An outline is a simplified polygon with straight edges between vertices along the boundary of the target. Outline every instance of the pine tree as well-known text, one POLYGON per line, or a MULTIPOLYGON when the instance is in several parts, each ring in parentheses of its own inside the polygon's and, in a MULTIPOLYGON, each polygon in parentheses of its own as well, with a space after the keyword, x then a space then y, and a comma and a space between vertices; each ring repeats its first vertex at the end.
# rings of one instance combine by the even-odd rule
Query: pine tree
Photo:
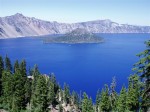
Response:
POLYGON ((26 61, 24 59, 20 64, 20 71, 23 77, 26 77, 27 75, 26 70, 27 72, 26 67, 26 61))
MULTIPOLYGON (((2 73, 4 69, 4 64, 3 59, 0 55, 0 98, 2 94, 2 73)), ((0 100, 0 102, 1 102, 1 101, 0 100)))
POLYGON ((111 105, 110 104, 109 91, 108 85, 105 85, 105 89, 102 89, 101 96, 100 107, 101 111, 110 111, 111 108, 110 107, 111 105))
MULTIPOLYGON (((56 99, 59 98, 59 92, 61 92, 61 90, 58 84, 57 83, 56 79, 54 74, 52 73, 53 74, 49 75, 48 88, 48 96, 49 102, 48 103, 53 105, 54 106, 58 104, 59 100, 60 99, 56 99), (56 97, 58 98, 55 98, 56 97)), ((64 98, 62 97, 61 97, 62 99, 64 98)))
POLYGON ((128 80, 129 80, 129 85, 128 83, 129 87, 128 85, 128 91, 126 101, 127 109, 131 111, 138 111, 139 107, 139 104, 140 100, 139 102, 140 96, 140 86, 139 77, 135 74, 136 75, 131 75, 128 80))
POLYGON ((89 111, 88 108, 88 97, 86 93, 83 93, 82 106, 82 112, 86 112, 89 111))
POLYGON ((26 80, 25 87, 25 104, 28 104, 30 106, 31 97, 32 91, 32 87, 31 89, 32 85, 32 79, 27 78, 29 79, 26 80))
POLYGON ((92 103, 92 99, 91 98, 89 99, 86 93, 83 93, 82 107, 82 112, 94 112, 93 106, 92 103))
POLYGON ((72 101, 73 105, 75 105, 78 109, 79 107, 79 96, 77 92, 73 91, 72 94, 71 98, 72 96, 72 101))
POLYGON ((33 69, 34 70, 30 70, 29 73, 33 78, 31 84, 32 82, 31 87, 31 97, 30 106, 30 110, 33 110, 34 108, 35 102, 36 104, 35 99, 36 98, 35 93, 36 88, 38 77, 39 79, 40 73, 37 65, 35 65, 33 69))
POLYGON ((14 75, 14 97, 13 95, 14 99, 14 105, 13 103, 14 106, 13 111, 25 110, 23 109, 25 109, 27 104, 26 101, 26 95, 25 97, 26 91, 25 87, 26 81, 25 83, 24 78, 20 72, 21 71, 17 71, 14 75))
POLYGON ((117 103, 117 111, 120 112, 125 112, 126 110, 126 88, 123 86, 120 92, 120 93, 117 103))
POLYGON ((19 63, 17 59, 14 65, 14 73, 17 73, 15 72, 20 71, 19 63))
POLYGON ((59 89, 60 89, 60 87, 57 82, 56 79, 55 75, 53 74, 55 73, 51 73, 50 78, 51 82, 54 84, 54 90, 55 94, 57 94, 59 89))
POLYGON ((100 104, 101 98, 101 94, 100 90, 97 91, 96 100, 96 112, 99 112, 100 110, 99 106, 100 104))
POLYGON ((116 111, 117 99, 117 92, 115 91, 116 85, 116 79, 117 78, 113 77, 112 82, 110 88, 111 88, 110 97, 111 105, 111 109, 112 111, 116 111))
POLYGON ((48 105, 47 102, 48 102, 47 99, 48 99, 47 94, 47 90, 48 90, 47 86, 47 82, 45 77, 41 75, 39 75, 37 81, 36 87, 35 88, 35 92, 33 98, 34 96, 33 101, 34 102, 32 106, 33 106, 33 108, 34 112, 46 112, 47 110, 48 105))
POLYGON ((10 59, 6 56, 8 55, 6 55, 5 60, 5 69, 10 72, 12 71, 12 67, 10 59))
POLYGON ((59 103, 63 103, 64 102, 63 91, 60 87, 58 96, 59 100, 59 103))
POLYGON ((30 75, 33 77, 32 86, 32 93, 34 93, 36 84, 37 82, 37 80, 40 74, 39 70, 37 65, 35 65, 33 69, 33 70, 30 71, 30 75))
POLYGON ((50 79, 49 77, 48 79, 47 86, 48 90, 47 94, 48 100, 48 105, 54 104, 52 103, 56 101, 54 101, 55 99, 55 95, 54 88, 54 84, 50 79))
POLYGON ((64 99, 66 104, 70 103, 70 90, 68 85, 66 84, 64 84, 64 99))
POLYGON ((7 71, 3 71, 2 76, 2 99, 4 107, 5 108, 11 110, 12 108, 13 97, 14 89, 14 82, 13 77, 11 73, 7 71))
POLYGON ((92 98, 90 98, 88 102, 88 106, 89 110, 88 108, 89 112, 94 112, 93 103, 92 102, 92 98))
POLYGON ((142 109, 143 107, 144 111, 147 111, 150 106, 150 40, 146 41, 148 42, 145 42, 147 49, 142 52, 136 56, 140 57, 139 63, 138 61, 134 66, 136 67, 132 70, 136 71, 136 73, 140 75, 144 84, 145 84, 144 88, 142 92, 142 109))

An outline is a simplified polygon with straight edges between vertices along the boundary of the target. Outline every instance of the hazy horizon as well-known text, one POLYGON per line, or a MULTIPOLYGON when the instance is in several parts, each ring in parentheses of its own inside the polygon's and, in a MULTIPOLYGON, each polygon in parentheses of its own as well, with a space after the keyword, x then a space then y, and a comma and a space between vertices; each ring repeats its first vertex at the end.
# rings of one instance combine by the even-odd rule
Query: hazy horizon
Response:
POLYGON ((27 0, 23 0, 21 1, 17 0, 13 0, 13 2, 10 1, 12 0, 0 0, 0 17, 3 17, 13 15, 17 13, 21 13, 22 14, 29 17, 33 17, 44 20, 49 21, 55 21, 63 23, 73 23, 89 21, 98 20, 110 19, 112 21, 116 22, 120 24, 130 24, 135 25, 150 26, 150 16, 149 12, 150 8, 149 6, 150 2, 149 0, 102 0, 53 0, 31 0, 33 1, 27 0))

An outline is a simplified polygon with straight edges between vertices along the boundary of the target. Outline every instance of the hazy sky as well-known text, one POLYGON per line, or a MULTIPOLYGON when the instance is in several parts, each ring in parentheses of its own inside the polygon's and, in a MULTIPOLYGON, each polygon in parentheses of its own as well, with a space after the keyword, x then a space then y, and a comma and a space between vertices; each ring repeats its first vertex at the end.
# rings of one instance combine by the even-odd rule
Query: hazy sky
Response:
POLYGON ((15 14, 16 13, 21 13, 26 16, 36 17, 37 18, 50 21, 66 22, 67 23, 79 22, 86 21, 104 19, 110 19, 113 21, 124 24, 142 25, 146 25, 150 26, 150 0, 0 0, 0 17, 2 17, 15 14))

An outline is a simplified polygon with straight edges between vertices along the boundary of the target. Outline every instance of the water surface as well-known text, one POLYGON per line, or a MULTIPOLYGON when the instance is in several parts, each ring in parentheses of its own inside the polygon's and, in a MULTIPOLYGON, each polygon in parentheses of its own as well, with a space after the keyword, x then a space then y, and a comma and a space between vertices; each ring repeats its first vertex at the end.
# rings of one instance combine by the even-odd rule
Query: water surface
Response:
POLYGON ((4 56, 7 54, 11 59, 13 63, 17 59, 21 60, 26 59, 28 67, 32 67, 36 64, 38 64, 40 70, 44 75, 44 73, 48 74, 52 72, 56 75, 57 79, 62 86, 64 82, 70 85, 70 88, 78 92, 83 91, 87 92, 90 96, 94 98, 98 88, 102 88, 104 84, 110 84, 113 76, 115 76, 117 81, 117 90, 118 92, 123 84, 127 85, 127 80, 128 76, 132 73, 131 69, 133 65, 139 59, 135 55, 145 49, 144 41, 150 39, 150 34, 100 34, 105 40, 105 42, 100 44, 48 44, 44 44, 40 38, 37 39, 33 38, 26 38, 10 39, 0 40, 0 55, 4 56))

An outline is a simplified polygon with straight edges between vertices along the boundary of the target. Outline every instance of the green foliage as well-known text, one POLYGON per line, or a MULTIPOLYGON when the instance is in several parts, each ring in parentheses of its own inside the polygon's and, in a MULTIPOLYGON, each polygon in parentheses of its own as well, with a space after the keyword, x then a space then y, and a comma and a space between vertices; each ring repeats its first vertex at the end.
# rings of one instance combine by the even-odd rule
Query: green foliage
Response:
POLYGON ((26 61, 24 59, 20 64, 20 71, 23 77, 26 77, 27 73, 26 75, 26 61))
POLYGON ((49 104, 52 104, 54 106, 58 105, 58 101, 59 103, 58 98, 57 100, 58 96, 58 95, 60 91, 60 89, 59 85, 58 85, 54 74, 52 73, 49 77, 49 81, 48 86, 49 90, 48 88, 48 97, 50 100, 49 99, 49 104), (55 98, 56 96, 57 98, 55 98))
POLYGON ((97 91, 96 100, 96 112, 99 112, 100 109, 99 108, 100 103, 101 99, 101 94, 100 90, 97 91))
POLYGON ((53 72, 50 76, 50 79, 51 81, 54 85, 54 90, 55 94, 57 94, 60 87, 59 86, 57 83, 56 78, 53 72))
POLYGON ((35 97, 35 92, 38 78, 40 75, 40 71, 39 73, 38 67, 36 64, 33 69, 34 70, 30 70, 29 72, 30 76, 32 76, 33 79, 30 80, 32 80, 31 85, 31 95, 30 108, 31 109, 33 110, 34 109, 35 101, 36 95, 35 97))
POLYGON ((79 107, 79 103, 80 101, 79 96, 77 92, 73 91, 72 94, 71 98, 72 100, 73 105, 77 106, 78 109, 79 107))
POLYGON ((17 73, 15 72, 20 71, 19 63, 17 59, 14 65, 14 73, 17 73))
POLYGON ((31 98, 32 90, 31 86, 32 88, 32 80, 31 79, 27 79, 24 86, 25 88, 25 102, 26 106, 28 104, 30 104, 31 98))
POLYGON ((129 80, 128 89, 126 100, 126 105, 128 110, 133 111, 137 111, 139 108, 139 104, 140 100, 139 102, 140 94, 140 87, 139 76, 135 74, 136 75, 131 75, 128 80, 129 80))
POLYGON ((115 90, 116 86, 116 79, 117 78, 113 77, 112 82, 110 87, 111 89, 110 95, 111 107, 112 111, 116 111, 117 101, 117 96, 118 98, 117 93, 115 90))
POLYGON ((33 102, 34 102, 32 106, 35 108, 33 110, 36 112, 46 112, 48 106, 47 101, 47 90, 48 90, 47 86, 47 82, 45 77, 41 75, 39 75, 37 81, 37 83, 35 87, 35 92, 33 98, 33 102))
POLYGON ((29 93, 29 86, 30 82, 28 82, 26 74, 26 62, 23 60, 20 65, 19 67, 19 62, 17 61, 15 62, 14 69, 14 86, 13 101, 13 111, 25 110, 28 102, 26 101, 29 99, 30 95, 28 95, 29 93))
MULTIPOLYGON (((2 94, 2 73, 4 69, 4 64, 3 59, 0 55, 0 98, 2 94)), ((0 102, 1 102, 1 101, 0 100, 0 102)))
POLYGON ((82 112, 94 112, 93 106, 92 103, 92 99, 91 98, 89 99, 86 93, 83 93, 82 107, 82 112))
POLYGON ((102 89, 101 95, 100 108, 101 111, 110 111, 111 107, 109 95, 109 91, 108 84, 107 86, 106 84, 104 89, 102 89))
POLYGON ((6 56, 8 55, 6 55, 5 60, 5 69, 10 72, 12 71, 12 67, 10 59, 6 56))
POLYGON ((48 80, 47 84, 48 90, 47 96, 48 94, 47 98, 48 96, 48 102, 49 106, 51 104, 54 104, 52 103, 56 101, 54 101, 55 99, 55 95, 54 86, 55 86, 51 79, 50 78, 46 79, 48 80))
POLYGON ((3 71, 2 76, 2 101, 4 102, 2 102, 5 107, 5 108, 10 110, 11 109, 13 105, 12 104, 13 98, 14 88, 13 90, 14 87, 13 78, 11 73, 7 71, 3 71))
POLYGON ((126 110, 126 88, 123 86, 120 92, 120 93, 117 103, 117 111, 120 112, 125 112, 126 110))
POLYGON ((138 73, 142 79, 143 83, 144 83, 144 87, 141 89, 142 95, 142 104, 141 104, 143 109, 146 111, 147 111, 147 110, 150 106, 150 93, 149 95, 150 91, 150 40, 149 40, 145 42, 147 49, 142 52, 141 53, 137 55, 140 59, 134 66, 136 67, 132 70, 136 71, 137 75, 138 73))
POLYGON ((34 94, 35 89, 38 77, 39 77, 40 73, 38 69, 38 67, 39 66, 35 65, 33 70, 28 71, 30 72, 30 76, 34 77, 33 78, 32 85, 32 94, 34 94))
POLYGON ((70 103, 70 99, 71 95, 70 97, 70 91, 69 87, 65 82, 64 87, 64 99, 65 103, 68 103, 66 104, 70 103))
POLYGON ((26 90, 25 86, 26 82, 24 80, 25 77, 23 76, 22 75, 19 71, 15 73, 14 76, 14 92, 13 97, 14 95, 14 102, 13 100, 14 104, 13 103, 14 107, 13 109, 15 110, 19 110, 18 111, 26 108, 26 96, 25 98, 26 90))

